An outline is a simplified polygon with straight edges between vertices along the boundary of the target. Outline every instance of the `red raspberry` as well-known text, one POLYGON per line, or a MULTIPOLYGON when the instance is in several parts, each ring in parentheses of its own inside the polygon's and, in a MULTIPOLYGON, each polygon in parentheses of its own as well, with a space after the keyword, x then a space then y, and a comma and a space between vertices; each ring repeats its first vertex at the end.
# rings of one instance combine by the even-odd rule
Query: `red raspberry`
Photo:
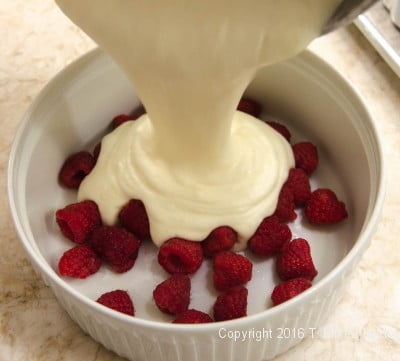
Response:
POLYGON ((230 227, 226 226, 222 226, 213 230, 208 236, 202 243, 203 253, 205 257, 211 258, 217 253, 222 251, 229 250, 233 246, 237 239, 237 233, 230 227))
POLYGON ((97 161, 97 160, 100 154, 101 150, 101 142, 99 142, 99 144, 98 142, 93 150, 93 156, 96 163, 97 161))
POLYGON ((294 195, 292 189, 285 184, 284 184, 281 190, 278 198, 278 202, 274 214, 282 222, 287 222, 295 220, 297 217, 297 213, 296 215, 295 210, 294 195))
POLYGON ((139 105, 131 114, 120 114, 113 118, 112 123, 112 129, 116 128, 127 121, 135 120, 137 119, 146 112, 143 106, 139 105))
POLYGON ((141 116, 146 113, 146 111, 143 105, 138 105, 130 114, 130 116, 135 119, 139 118, 141 116))
POLYGON ((120 114, 118 115, 112 119, 112 128, 114 129, 118 127, 122 124, 126 122, 131 120, 135 120, 136 119, 131 119, 131 116, 127 114, 120 114))
POLYGON ((318 165, 318 154, 316 146, 310 142, 299 142, 292 147, 294 155, 295 163, 296 168, 300 168, 304 170, 308 175, 311 175, 318 165))
POLYGON ((247 314, 247 303, 248 289, 242 286, 232 288, 222 295, 218 296, 213 308, 214 314, 214 319, 217 321, 221 321, 234 319, 246 316, 247 314))
POLYGON ((168 279, 157 285, 153 292, 153 297, 158 308, 163 312, 171 314, 179 314, 187 310, 190 302, 190 295, 191 283, 189 277, 183 275, 177 274, 172 276, 168 279))
POLYGON ((278 217, 274 216, 271 216, 264 219, 254 234, 249 240, 248 244, 251 251, 256 254, 266 257, 271 256, 279 251, 282 247, 284 243, 290 241, 292 234, 288 226, 285 224, 280 223, 278 217))
POLYGON ((84 178, 90 173, 93 168, 95 164, 95 159, 90 153, 85 151, 82 151, 69 156, 66 160, 60 170, 59 175, 59 181, 65 186, 73 189, 77 189, 84 178))
POLYGON ((266 123, 279 133, 289 142, 290 142, 291 136, 291 134, 287 128, 283 124, 273 121, 267 121, 266 123))
POLYGON ((173 238, 163 243, 159 250, 158 257, 159 264, 170 274, 191 274, 196 272, 201 265, 203 259, 202 248, 199 242, 188 241, 180 238, 173 238))
POLYGON ((66 276, 83 279, 97 272, 101 265, 101 260, 96 254, 89 246, 85 245, 79 245, 65 252, 61 258, 58 265, 59 272, 62 276, 66 276))
POLYGON ((247 98, 242 98, 239 103, 237 107, 237 111, 238 110, 251 115, 257 118, 259 117, 262 111, 262 109, 261 105, 257 102, 251 99, 247 98))
POLYGON ((141 239, 145 239, 150 238, 150 230, 149 221, 145 207, 142 201, 136 199, 132 199, 123 207, 119 214, 119 219, 123 227, 124 227, 135 235, 141 239))
POLYGON ((312 286, 312 284, 310 280, 303 278, 295 278, 282 283, 276 286, 275 287, 272 293, 271 298, 274 305, 280 304, 296 296, 312 286))
POLYGON ((127 114, 120 114, 113 118, 111 126, 112 126, 112 129, 115 129, 124 123, 128 121, 136 120, 138 118, 127 114))
POLYGON ((174 323, 189 324, 193 324, 206 323, 213 322, 212 318, 207 314, 203 312, 193 309, 188 309, 179 315, 173 322, 174 323))
POLYGON ((102 295, 97 299, 97 302, 107 307, 115 310, 129 315, 134 316, 135 312, 133 303, 129 295, 126 291, 120 290, 116 290, 109 292, 102 295))
POLYGON ((136 252, 136 257, 129 259, 122 263, 113 263, 109 262, 110 265, 113 270, 118 273, 124 273, 130 270, 134 265, 137 257, 137 253, 136 252))
POLYGON ((311 195, 311 189, 308 176, 303 169, 299 168, 294 168, 290 170, 288 178, 285 184, 293 191, 294 201, 297 206, 304 206, 309 199, 311 195))
POLYGON ((252 275, 252 263, 245 257, 230 251, 223 251, 215 255, 213 261, 213 268, 214 272, 213 276, 214 288, 220 291, 226 291, 233 287, 243 285, 251 279, 252 275))
POLYGON ((111 226, 103 226, 96 229, 92 234, 89 240, 94 249, 116 272, 121 273, 125 272, 132 268, 137 257, 140 244, 140 240, 123 228, 111 226))
POLYGON ((71 204, 62 209, 56 211, 56 220, 61 232, 65 237, 78 244, 84 243, 88 238, 94 229, 95 229, 101 225, 101 220, 99 210, 97 204, 89 199, 78 203, 71 204))
POLYGON ((277 260, 277 271, 279 276, 282 280, 286 280, 300 277, 313 280, 318 273, 313 263, 309 244, 305 239, 297 238, 284 245, 277 260))
POLYGON ((312 193, 310 198, 307 204, 305 209, 305 213, 310 223, 315 224, 330 224, 337 223, 348 217, 348 214, 344 202, 338 200, 336 194, 332 191, 328 189, 317 189, 312 193))

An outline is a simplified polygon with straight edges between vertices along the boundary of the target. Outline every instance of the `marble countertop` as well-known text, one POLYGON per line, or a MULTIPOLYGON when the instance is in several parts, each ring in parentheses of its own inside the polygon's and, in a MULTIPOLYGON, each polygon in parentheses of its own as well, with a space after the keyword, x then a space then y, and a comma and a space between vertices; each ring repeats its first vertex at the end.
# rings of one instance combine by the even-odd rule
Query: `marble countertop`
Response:
MULTIPOLYGON (((0 353, 0 361, 39 361, 72 360, 117 361, 123 360, 105 349, 82 332, 57 303, 52 293, 34 272, 17 238, 8 208, 6 192, 6 170, 10 146, 18 124, 24 112, 43 86, 60 70, 77 57, 95 45, 59 11, 51 0, 0 0, 0 115, 0 250, 0 353)), ((307 340, 274 361, 310 361, 377 360, 384 361, 400 360, 400 220, 400 188, 398 184, 400 177, 400 81, 353 25, 318 39, 311 45, 311 49, 323 57, 344 75, 360 93, 366 101, 382 132, 388 169, 387 197, 384 205, 382 217, 370 247, 353 273, 346 291, 339 305, 329 319, 325 327, 333 332, 307 340)))

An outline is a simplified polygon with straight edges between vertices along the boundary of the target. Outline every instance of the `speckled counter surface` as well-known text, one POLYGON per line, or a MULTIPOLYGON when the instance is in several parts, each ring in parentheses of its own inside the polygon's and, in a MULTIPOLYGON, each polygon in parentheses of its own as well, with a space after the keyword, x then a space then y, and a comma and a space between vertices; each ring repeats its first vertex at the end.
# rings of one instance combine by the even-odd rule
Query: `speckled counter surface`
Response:
MULTIPOLYGON (((73 60, 94 46, 87 37, 64 17, 51 0, 0 0, 0 229, 0 361, 54 361, 59 360, 116 361, 123 360, 105 349, 83 333, 71 320, 58 304, 51 292, 34 272, 17 238, 8 209, 6 191, 6 171, 10 146, 18 124, 24 112, 43 86, 60 70, 73 60)), ((356 29, 352 26, 319 39, 312 44, 311 48, 344 74, 365 99, 382 132, 388 169, 387 195, 381 220, 371 246, 354 272, 341 302, 324 327, 325 332, 307 339, 284 355, 278 357, 275 361, 310 361, 377 360, 384 361, 400 360, 400 186, 400 81, 356 29)))

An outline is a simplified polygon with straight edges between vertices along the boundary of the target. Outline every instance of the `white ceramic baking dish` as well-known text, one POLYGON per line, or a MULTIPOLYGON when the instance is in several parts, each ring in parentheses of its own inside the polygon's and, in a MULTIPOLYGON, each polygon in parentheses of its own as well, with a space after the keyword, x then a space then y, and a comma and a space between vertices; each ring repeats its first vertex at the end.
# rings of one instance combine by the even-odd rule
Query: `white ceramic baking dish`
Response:
MULTIPOLYGON (((334 227, 321 228, 311 227, 300 218, 290 225, 294 235, 307 238, 310 242, 314 259, 319 272, 313 287, 294 299, 276 307, 271 307, 269 297, 273 287, 278 281, 274 271, 274 260, 255 261, 253 279, 249 284, 249 316, 232 321, 197 325, 185 325, 173 324, 155 308, 150 297, 155 285, 167 276, 155 262, 155 247, 148 244, 141 250, 135 268, 123 275, 116 275, 104 266, 99 273, 85 280, 62 279, 57 272, 57 263, 61 253, 73 245, 59 235, 54 219, 55 210, 75 201, 75 193, 64 189, 57 182, 57 173, 65 158, 70 154, 84 148, 90 149, 104 133, 114 115, 132 110, 139 102, 134 90, 111 60, 98 49, 82 57, 64 70, 48 84, 24 116, 15 138, 9 162, 8 188, 11 212, 21 241, 35 269, 39 272, 70 316, 89 334, 106 347, 131 360, 203 360, 227 360, 253 361, 271 358, 286 351, 323 324, 337 303, 350 273, 369 244, 377 223, 383 200, 384 188, 384 171, 381 145, 374 123, 359 95, 346 80, 322 60, 308 51, 291 60, 262 70, 248 89, 247 94, 263 103, 268 112, 280 116, 298 139, 309 139, 318 145, 322 162, 312 179, 312 187, 324 186, 333 188, 347 204, 350 216, 348 220, 334 227), (133 298, 137 314, 134 318, 103 307, 93 301, 102 293, 116 288, 128 289, 133 298), (249 332, 243 341, 235 340, 229 331, 249 332)), ((216 295, 207 285, 209 263, 205 263, 192 280, 192 306, 209 312, 216 295)))

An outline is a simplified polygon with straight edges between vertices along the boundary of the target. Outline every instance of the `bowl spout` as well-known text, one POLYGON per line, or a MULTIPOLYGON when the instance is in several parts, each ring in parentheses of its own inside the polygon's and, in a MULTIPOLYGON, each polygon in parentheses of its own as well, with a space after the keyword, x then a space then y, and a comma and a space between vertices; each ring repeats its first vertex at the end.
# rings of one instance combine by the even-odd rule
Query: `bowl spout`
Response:
POLYGON ((366 10, 378 0, 343 0, 336 9, 322 30, 322 35, 332 31, 341 26, 345 25, 349 23, 360 14, 366 10))

